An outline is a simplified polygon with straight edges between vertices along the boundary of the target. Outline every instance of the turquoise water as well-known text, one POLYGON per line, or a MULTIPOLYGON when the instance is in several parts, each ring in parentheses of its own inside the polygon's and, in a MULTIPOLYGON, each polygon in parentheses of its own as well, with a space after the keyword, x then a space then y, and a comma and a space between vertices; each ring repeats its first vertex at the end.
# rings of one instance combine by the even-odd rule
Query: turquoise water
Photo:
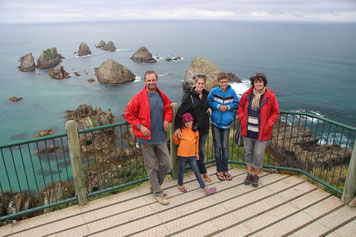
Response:
MULTIPOLYGON (((248 78, 255 72, 265 72, 268 77, 268 87, 274 91, 279 101, 280 109, 295 111, 305 110, 314 112, 333 120, 356 126, 356 82, 356 24, 257 23, 249 22, 196 21, 136 22, 41 24, 24 24, 0 25, 0 72, 0 109, 0 145, 32 138, 37 131, 53 127, 57 134, 65 131, 64 111, 76 109, 82 103, 101 107, 105 110, 110 109, 121 121, 121 116, 130 98, 144 87, 142 78, 145 71, 154 69, 159 75, 159 87, 175 102, 180 102, 183 93, 181 85, 187 68, 195 57, 203 57, 215 63, 221 71, 233 72, 245 82, 234 86, 241 94, 248 86, 248 78), (57 81, 50 78, 46 69, 38 70, 34 72, 19 72, 17 68, 21 56, 31 52, 36 61, 44 49, 57 47, 57 51, 65 57, 61 65, 72 75, 70 79, 57 81), (93 71, 108 59, 112 59, 124 65, 138 76, 135 82, 113 86, 86 82, 90 78, 96 78, 93 71), (129 59, 140 46, 146 46, 153 55, 160 58, 156 64, 138 64, 129 59), (113 41, 119 50, 115 52, 105 52, 94 47, 100 40, 113 41), (86 42, 94 53, 88 57, 78 57, 73 52, 77 51, 81 42, 86 42), (165 62, 165 58, 172 55, 183 57, 183 61, 165 62), (25 98, 15 103, 7 99, 13 96, 25 98), (78 72, 82 76, 76 77, 73 72, 78 72)), ((38 172, 40 163, 37 161, 33 172, 28 158, 24 160, 29 174, 38 172)), ((43 163, 45 172, 51 169, 57 170, 56 164, 52 161, 43 163)), ((56 175, 43 178, 49 181, 58 179, 59 175, 67 176, 65 170, 61 169, 56 175)), ((9 177, 15 177, 16 171, 12 168, 12 161, 7 161, 9 177)), ((3 165, 0 166, 1 180, 5 174, 3 165)), ((20 172, 20 180, 24 180, 24 173, 20 172)), ((2 182, 2 188, 8 189, 8 185, 2 182)), ((35 180, 30 180, 31 190, 35 180)), ((18 163, 20 171, 25 169, 18 163)), ((18 150, 13 151, 18 155, 18 150)))
POLYGON ((92 83, 87 82, 87 78, 95 78, 94 69, 110 58, 122 64, 135 73, 138 77, 142 77, 146 70, 155 70, 160 75, 159 87, 165 91, 173 101, 180 102, 182 94, 181 85, 186 70, 195 57, 201 56, 215 63, 221 71, 233 72, 246 81, 255 71, 262 71, 267 74, 269 81, 268 87, 273 89, 278 98, 281 109, 314 111, 328 118, 351 125, 356 127, 356 95, 355 91, 356 57, 356 24, 312 24, 290 23, 258 23, 238 22, 186 21, 156 22, 120 22, 96 23, 0 25, 2 36, 0 40, 1 94, 0 107, 1 135, 0 144, 8 143, 18 139, 12 136, 29 139, 39 130, 51 127, 64 132, 64 121, 63 114, 65 110, 71 110, 83 103, 101 106, 105 109, 110 108, 118 117, 122 113, 129 99, 144 86, 143 80, 116 86, 102 85, 96 82, 92 83), (67 80, 55 81, 48 76, 48 70, 38 70, 26 73, 17 71, 18 59, 31 51, 36 60, 43 50, 51 47, 57 47, 58 52, 65 57, 62 64, 73 77, 67 80), (139 64, 128 59, 141 46, 146 46, 153 54, 162 58, 155 64, 139 64), (94 47, 100 40, 113 41, 119 50, 115 52, 105 52, 94 47), (93 52, 92 56, 79 58, 73 52, 77 51, 81 42, 86 42, 93 52), (165 62, 165 58, 170 55, 181 56, 183 60, 176 62, 165 62), (22 101, 15 103, 7 100, 13 96, 24 97, 22 101), (74 76, 74 71, 78 72, 81 76, 74 76))

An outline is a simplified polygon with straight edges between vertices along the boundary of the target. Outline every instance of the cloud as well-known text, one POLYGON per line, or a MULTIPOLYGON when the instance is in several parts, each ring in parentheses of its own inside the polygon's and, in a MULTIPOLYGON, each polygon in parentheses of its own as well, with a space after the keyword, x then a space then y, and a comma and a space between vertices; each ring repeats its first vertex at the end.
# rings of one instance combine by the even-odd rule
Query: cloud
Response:
POLYGON ((154 1, 142 0, 121 1, 111 0, 59 0, 55 1, 45 0, 0 0, 0 23, 13 22, 65 22, 72 21, 137 20, 202 19, 243 20, 298 21, 319 21, 342 22, 356 22, 356 0, 241 0, 197 0, 193 1, 183 0, 158 0, 154 1))

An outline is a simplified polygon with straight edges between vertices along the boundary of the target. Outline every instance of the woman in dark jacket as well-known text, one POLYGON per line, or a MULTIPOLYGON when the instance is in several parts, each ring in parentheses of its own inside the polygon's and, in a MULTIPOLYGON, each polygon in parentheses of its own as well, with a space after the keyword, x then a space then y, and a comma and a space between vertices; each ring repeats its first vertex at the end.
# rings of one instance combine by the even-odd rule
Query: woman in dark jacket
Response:
POLYGON ((177 131, 179 139, 181 135, 180 131, 182 126, 181 122, 181 118, 183 114, 188 112, 192 114, 195 119, 193 127, 197 127, 199 134, 199 159, 197 162, 199 169, 201 175, 205 182, 211 182, 211 179, 207 172, 204 162, 204 149, 206 141, 209 131, 209 117, 211 114, 211 110, 209 105, 207 101, 208 91, 205 90, 206 79, 206 75, 198 75, 193 77, 195 85, 191 90, 186 92, 183 97, 182 102, 176 115, 175 120, 175 124, 177 131))
POLYGON ((247 185, 251 183, 253 187, 257 187, 259 184, 259 172, 263 165, 264 151, 270 138, 271 138, 274 124, 278 118, 280 111, 276 97, 272 91, 266 88, 267 80, 265 73, 256 73, 250 80, 252 85, 242 96, 238 108, 238 115, 241 125, 241 134, 243 137, 245 156, 245 160, 248 169, 248 173, 244 183, 247 185))

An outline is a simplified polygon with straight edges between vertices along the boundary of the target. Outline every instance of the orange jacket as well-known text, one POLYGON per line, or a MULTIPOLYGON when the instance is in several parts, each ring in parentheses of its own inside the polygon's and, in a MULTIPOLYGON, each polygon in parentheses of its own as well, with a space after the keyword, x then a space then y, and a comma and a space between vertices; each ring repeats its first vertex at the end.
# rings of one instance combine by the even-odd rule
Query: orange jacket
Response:
POLYGON ((178 148, 177 155, 183 157, 194 157, 198 154, 199 150, 199 132, 197 131, 193 132, 192 128, 188 128, 184 127, 182 130, 182 137, 181 141, 177 136, 178 135, 173 135, 173 141, 175 145, 179 145, 178 148))

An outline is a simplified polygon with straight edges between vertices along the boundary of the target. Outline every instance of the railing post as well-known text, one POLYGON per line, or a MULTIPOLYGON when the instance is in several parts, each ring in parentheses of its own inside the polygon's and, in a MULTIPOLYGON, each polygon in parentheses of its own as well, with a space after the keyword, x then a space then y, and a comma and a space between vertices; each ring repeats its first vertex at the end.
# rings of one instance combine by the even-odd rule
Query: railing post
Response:
POLYGON ((341 200, 347 205, 350 203, 354 196, 355 191, 356 187, 356 138, 354 144, 354 145, 350 162, 344 187, 343 191, 342 198, 341 200))
POLYGON ((170 154, 172 169, 172 173, 171 177, 174 179, 177 179, 178 177, 179 161, 177 158, 177 147, 173 142, 172 135, 176 129, 175 126, 174 122, 176 114, 178 110, 178 106, 179 107, 177 103, 172 103, 171 106, 173 113, 172 122, 170 128, 170 154))
POLYGON ((68 139, 68 143, 73 174, 75 188, 78 199, 79 205, 84 205, 88 203, 87 192, 85 182, 84 174, 82 166, 80 147, 79 136, 78 131, 77 124, 74 120, 70 120, 66 123, 66 127, 68 139))

